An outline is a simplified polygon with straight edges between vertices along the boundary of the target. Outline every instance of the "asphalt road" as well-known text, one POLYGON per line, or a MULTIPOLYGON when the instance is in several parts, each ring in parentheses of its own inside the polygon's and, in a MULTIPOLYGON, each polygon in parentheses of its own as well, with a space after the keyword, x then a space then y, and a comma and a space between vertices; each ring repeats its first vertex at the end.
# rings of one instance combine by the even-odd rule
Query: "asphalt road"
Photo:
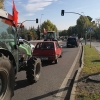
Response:
MULTIPOLYGON (((49 64, 45 62, 42 65, 41 75, 39 80, 38 82, 33 84, 34 85, 29 85, 27 81, 25 71, 22 71, 17 74, 16 84, 18 84, 15 87, 14 95, 12 99, 13 100, 56 100, 54 99, 58 100, 58 98, 61 98, 59 99, 64 100, 65 98, 69 98, 66 95, 68 91, 68 87, 70 87, 69 84, 71 81, 73 76, 76 76, 74 75, 76 70, 77 70, 79 64, 79 60, 74 66, 74 69, 71 75, 71 78, 70 75, 67 83, 66 80, 66 75, 68 76, 69 71, 76 57, 79 50, 79 46, 78 48, 66 48, 65 46, 65 42, 60 43, 63 44, 63 57, 58 59, 59 60, 58 64, 49 64), (62 93, 60 97, 59 96, 59 94, 57 98, 57 94, 59 91, 59 93, 61 92, 62 93)), ((69 99, 65 99, 67 100, 69 99)))

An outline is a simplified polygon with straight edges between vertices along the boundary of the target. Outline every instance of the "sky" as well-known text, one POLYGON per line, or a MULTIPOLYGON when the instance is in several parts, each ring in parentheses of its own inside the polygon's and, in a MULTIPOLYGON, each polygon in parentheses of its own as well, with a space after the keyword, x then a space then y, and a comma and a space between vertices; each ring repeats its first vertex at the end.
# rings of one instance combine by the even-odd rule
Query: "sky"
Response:
MULTIPOLYGON (((26 22, 24 22, 24 26, 27 28, 32 27, 34 26, 36 29, 37 27, 37 26, 42 24, 45 21, 50 20, 55 26, 56 24, 57 29, 60 30, 66 30, 71 26, 77 25, 76 24, 76 22, 80 15, 72 13, 66 13, 69 12, 73 12, 81 14, 85 16, 90 16, 95 21, 96 18, 100 18, 100 0, 83 0, 85 1, 81 0, 14 0, 14 2, 16 6, 16 8, 18 12, 18 22, 20 23, 24 21, 26 22), (37 24, 35 21, 25 21, 26 20, 36 20, 37 17, 39 21, 37 24), (64 16, 61 16, 61 10, 63 10, 65 11, 64 16)), ((12 0, 5 0, 4 5, 5 8, 8 13, 12 14, 12 0)))

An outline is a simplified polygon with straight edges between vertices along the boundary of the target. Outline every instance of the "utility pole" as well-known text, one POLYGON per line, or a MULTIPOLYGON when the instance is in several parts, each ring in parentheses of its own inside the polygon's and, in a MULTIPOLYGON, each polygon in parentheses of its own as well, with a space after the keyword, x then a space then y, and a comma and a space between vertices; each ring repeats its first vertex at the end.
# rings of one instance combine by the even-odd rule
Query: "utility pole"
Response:
POLYGON ((42 16, 45 14, 41 14, 40 23, 40 40, 41 38, 41 24, 42 16))
MULTIPOLYGON (((87 23, 85 17, 86 17, 84 13, 85 12, 80 12, 84 14, 83 16, 85 21, 84 26, 86 22, 86 30, 87 28, 87 23)), ((87 43, 87 32, 85 30, 85 46, 87 43)))

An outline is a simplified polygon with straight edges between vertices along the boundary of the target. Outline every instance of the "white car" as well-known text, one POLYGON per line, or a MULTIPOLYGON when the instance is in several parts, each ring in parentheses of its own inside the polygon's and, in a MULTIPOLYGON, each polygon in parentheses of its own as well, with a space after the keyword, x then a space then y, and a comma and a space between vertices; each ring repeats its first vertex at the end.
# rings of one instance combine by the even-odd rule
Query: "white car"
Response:
POLYGON ((32 53, 35 47, 34 45, 30 43, 30 44, 32 51, 32 53))

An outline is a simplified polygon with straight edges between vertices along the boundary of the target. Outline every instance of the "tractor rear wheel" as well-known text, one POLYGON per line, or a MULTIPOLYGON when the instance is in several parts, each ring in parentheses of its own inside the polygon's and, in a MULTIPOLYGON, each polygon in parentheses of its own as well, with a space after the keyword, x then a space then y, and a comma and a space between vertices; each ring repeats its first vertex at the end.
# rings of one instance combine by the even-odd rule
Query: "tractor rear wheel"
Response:
POLYGON ((0 100, 11 100, 11 96, 12 97, 14 93, 15 79, 14 69, 12 65, 11 64, 10 60, 8 58, 1 54, 0 57, 1 55, 0 60, 0 100))

